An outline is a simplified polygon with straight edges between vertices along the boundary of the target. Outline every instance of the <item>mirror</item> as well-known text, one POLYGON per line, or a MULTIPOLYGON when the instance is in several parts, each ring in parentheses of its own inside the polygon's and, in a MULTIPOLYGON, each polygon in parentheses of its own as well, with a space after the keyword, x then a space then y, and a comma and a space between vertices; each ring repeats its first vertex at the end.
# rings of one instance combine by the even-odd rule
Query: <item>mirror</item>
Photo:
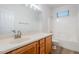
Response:
POLYGON ((40 30, 39 31, 40 23, 40 18, 39 20, 40 11, 36 10, 33 9, 25 6, 25 4, 1 4, 0 7, 0 37, 2 37, 6 36, 4 37, 9 36, 13 36, 13 34, 12 30, 18 30, 22 31, 23 34, 31 32, 39 32, 40 30))

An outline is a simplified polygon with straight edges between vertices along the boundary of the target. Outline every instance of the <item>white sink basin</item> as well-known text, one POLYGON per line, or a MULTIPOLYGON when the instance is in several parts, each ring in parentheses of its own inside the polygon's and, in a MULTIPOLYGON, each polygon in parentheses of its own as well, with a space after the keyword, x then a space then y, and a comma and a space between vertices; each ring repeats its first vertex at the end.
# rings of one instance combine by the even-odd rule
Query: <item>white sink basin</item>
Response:
POLYGON ((21 43, 30 39, 31 38, 20 38, 18 39, 14 39, 14 40, 9 43, 11 44, 16 44, 21 43))

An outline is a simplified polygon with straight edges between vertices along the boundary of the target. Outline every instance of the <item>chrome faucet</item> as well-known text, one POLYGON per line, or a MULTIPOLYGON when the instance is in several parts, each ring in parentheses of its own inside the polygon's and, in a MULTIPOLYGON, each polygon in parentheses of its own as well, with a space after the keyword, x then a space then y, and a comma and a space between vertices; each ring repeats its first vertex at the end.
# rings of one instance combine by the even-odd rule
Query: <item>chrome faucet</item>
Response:
POLYGON ((21 31, 17 30, 19 31, 13 30, 12 31, 14 34, 14 38, 17 39, 17 38, 21 38, 21 34, 22 36, 21 31))
POLYGON ((22 32, 18 30, 17 33, 18 38, 21 38, 22 33, 20 33, 22 32))

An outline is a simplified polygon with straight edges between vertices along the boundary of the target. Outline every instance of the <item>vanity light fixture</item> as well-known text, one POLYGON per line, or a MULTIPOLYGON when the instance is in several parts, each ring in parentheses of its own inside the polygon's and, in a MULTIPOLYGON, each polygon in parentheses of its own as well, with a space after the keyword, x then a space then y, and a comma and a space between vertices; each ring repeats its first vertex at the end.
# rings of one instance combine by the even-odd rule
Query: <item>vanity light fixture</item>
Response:
POLYGON ((29 7, 35 10, 37 10, 41 11, 41 8, 36 4, 25 4, 26 7, 29 7))
POLYGON ((34 4, 29 5, 35 9, 40 10, 41 10, 39 6, 35 4, 34 4))

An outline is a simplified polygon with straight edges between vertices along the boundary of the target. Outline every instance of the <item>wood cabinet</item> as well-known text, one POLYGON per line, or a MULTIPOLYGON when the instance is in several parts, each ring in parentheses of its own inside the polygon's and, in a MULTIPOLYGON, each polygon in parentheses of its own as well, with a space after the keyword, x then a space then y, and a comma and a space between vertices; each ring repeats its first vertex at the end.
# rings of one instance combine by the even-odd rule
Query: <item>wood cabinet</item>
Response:
POLYGON ((46 42, 46 54, 51 53, 52 47, 52 36, 48 36, 46 39, 45 44, 46 42))
POLYGON ((48 37, 43 38, 37 41, 24 46, 9 52, 7 53, 10 54, 47 54, 51 52, 52 48, 52 36, 48 36, 48 37))

